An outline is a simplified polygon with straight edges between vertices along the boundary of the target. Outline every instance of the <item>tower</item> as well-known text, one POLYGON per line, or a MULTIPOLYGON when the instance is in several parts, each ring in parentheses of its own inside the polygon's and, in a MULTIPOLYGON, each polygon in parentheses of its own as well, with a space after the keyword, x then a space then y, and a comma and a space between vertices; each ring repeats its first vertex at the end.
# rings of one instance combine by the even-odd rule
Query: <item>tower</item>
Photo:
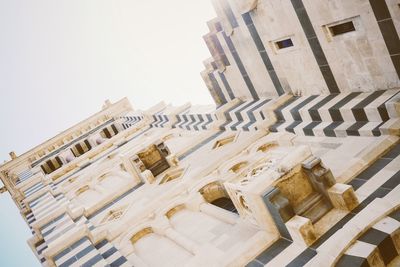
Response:
POLYGON ((133 110, 126 98, 114 104, 107 100, 101 111, 20 156, 10 152, 11 160, 0 166, 0 177, 33 234, 27 243, 44 266, 263 266, 267 264, 274 266, 369 266, 395 264, 400 261, 400 150, 399 29, 400 11, 395 1, 238 0, 213 0, 218 17, 208 23, 210 31, 204 38, 212 57, 205 61, 205 69, 201 74, 215 102, 217 107, 184 105, 177 107, 160 103, 145 111, 133 110))

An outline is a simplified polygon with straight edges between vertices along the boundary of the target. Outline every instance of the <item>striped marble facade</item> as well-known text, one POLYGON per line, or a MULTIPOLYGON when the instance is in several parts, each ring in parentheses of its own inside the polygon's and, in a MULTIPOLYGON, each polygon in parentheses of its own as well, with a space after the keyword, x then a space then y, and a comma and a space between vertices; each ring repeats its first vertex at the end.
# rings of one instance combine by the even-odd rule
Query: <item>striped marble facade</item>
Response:
POLYGON ((187 104, 175 107, 162 102, 145 111, 133 110, 126 98, 112 105, 108 100, 100 112, 20 156, 0 166, 0 175, 33 235, 27 242, 43 266, 143 266, 205 266, 380 266, 400 264, 400 76, 399 5, 396 1, 382 0, 359 1, 341 0, 322 1, 314 0, 212 0, 218 17, 208 22, 209 32, 203 38, 211 54, 201 75, 214 101, 216 106, 199 106, 187 104), (283 193, 294 193, 306 203, 293 205, 283 193), (305 221, 296 233, 289 223, 293 218, 305 221), (308 180, 310 184, 304 198, 298 191, 308 180), (221 198, 207 200, 204 188, 210 189, 210 196, 222 194, 221 198), (319 216, 304 215, 307 211, 321 207, 319 216), (353 208, 339 206, 349 199, 355 200, 353 208), (307 225, 311 242, 301 235, 307 225), (328 191, 338 185, 343 191, 328 191))

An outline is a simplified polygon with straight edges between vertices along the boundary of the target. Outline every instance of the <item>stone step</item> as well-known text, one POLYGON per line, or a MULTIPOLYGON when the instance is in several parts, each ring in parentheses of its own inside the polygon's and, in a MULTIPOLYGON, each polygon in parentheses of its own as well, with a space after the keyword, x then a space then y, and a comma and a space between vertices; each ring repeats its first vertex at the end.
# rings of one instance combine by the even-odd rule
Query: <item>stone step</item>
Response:
POLYGON ((296 214, 305 217, 309 219, 314 223, 317 221, 330 210, 331 210, 332 207, 321 194, 315 192, 305 199, 301 205, 295 209, 296 214))

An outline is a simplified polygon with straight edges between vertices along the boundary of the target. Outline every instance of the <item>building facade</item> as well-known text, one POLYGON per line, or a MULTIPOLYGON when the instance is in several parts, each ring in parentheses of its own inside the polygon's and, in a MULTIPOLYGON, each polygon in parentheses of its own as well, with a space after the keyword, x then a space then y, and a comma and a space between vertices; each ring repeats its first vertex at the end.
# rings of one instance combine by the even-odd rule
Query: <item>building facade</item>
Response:
POLYGON ((11 160, 0 166, 0 176, 5 186, 32 232, 28 244, 43 266, 355 266, 400 266, 400 40, 400 3, 396 0, 335 0, 327 1, 305 0, 213 0, 217 17, 208 23, 210 31, 204 38, 212 57, 204 62, 206 68, 201 74, 217 106, 193 106, 189 104, 176 107, 160 103, 145 111, 133 110, 126 98, 112 104, 107 100, 101 111, 20 156, 11 151, 11 160))

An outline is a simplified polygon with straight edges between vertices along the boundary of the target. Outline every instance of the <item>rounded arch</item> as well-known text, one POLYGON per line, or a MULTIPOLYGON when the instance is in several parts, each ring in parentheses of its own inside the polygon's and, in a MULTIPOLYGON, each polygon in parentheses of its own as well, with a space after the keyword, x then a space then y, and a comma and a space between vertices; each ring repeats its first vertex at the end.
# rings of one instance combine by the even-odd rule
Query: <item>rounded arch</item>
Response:
POLYGON ((229 170, 235 173, 239 173, 241 170, 249 165, 249 162, 247 161, 242 161, 238 163, 237 163, 230 168, 229 170))
POLYGON ((145 236, 149 234, 154 233, 153 228, 151 227, 146 227, 132 235, 131 239, 130 237, 131 244, 133 244, 133 245, 138 241, 145 236))
POLYGON ((207 202, 211 204, 234 213, 238 213, 236 208, 234 204, 224 186, 221 182, 217 181, 214 181, 202 187, 199 191, 205 200, 207 202))

